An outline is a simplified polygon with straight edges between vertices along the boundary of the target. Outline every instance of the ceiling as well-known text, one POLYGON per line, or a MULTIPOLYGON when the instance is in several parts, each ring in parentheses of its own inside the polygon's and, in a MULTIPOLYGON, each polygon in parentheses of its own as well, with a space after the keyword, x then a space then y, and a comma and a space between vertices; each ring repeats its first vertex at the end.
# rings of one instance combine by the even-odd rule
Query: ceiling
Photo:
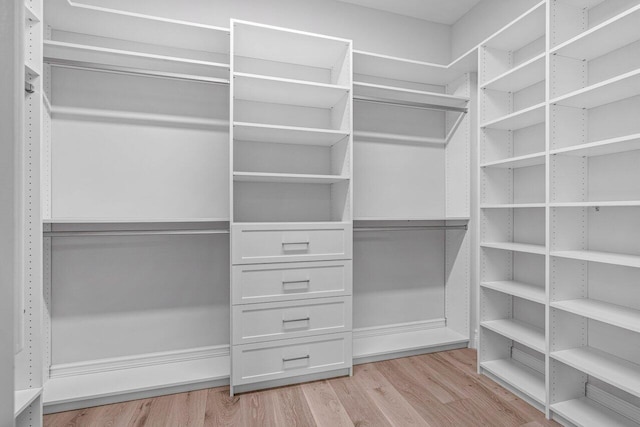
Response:
POLYGON ((343 2, 408 16, 449 25, 454 23, 481 0, 374 0, 338 0, 343 2))

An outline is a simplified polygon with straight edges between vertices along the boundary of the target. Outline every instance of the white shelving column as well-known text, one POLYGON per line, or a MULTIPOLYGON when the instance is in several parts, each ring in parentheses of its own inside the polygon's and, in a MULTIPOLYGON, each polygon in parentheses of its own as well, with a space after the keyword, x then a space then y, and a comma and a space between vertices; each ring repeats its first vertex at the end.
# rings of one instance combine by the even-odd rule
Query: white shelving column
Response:
POLYGON ((352 41, 241 21, 231 20, 231 29, 230 160, 231 234, 231 393, 332 376, 348 374, 352 366, 352 261, 352 41))
POLYGON ((479 185, 480 204, 479 214, 479 285, 479 342, 478 370, 506 386, 540 410, 546 409, 545 372, 546 355, 545 316, 546 200, 546 147, 545 142, 546 70, 546 5, 543 1, 488 39, 479 47, 479 185))
POLYGON ((640 426, 640 289, 637 285, 640 280, 640 186, 640 154, 638 117, 640 113, 640 6, 637 1, 554 0, 550 6, 551 37, 550 42, 550 226, 549 329, 550 353, 549 370, 550 410, 553 417, 564 424, 584 426, 640 426))

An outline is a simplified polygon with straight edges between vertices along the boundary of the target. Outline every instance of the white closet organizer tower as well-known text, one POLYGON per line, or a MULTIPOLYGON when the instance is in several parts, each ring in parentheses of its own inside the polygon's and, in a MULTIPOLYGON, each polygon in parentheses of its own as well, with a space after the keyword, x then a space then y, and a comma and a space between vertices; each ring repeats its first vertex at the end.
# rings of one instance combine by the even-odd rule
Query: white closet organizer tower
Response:
POLYGON ((147 396, 226 384, 229 376, 229 310, 228 99, 229 29, 121 12, 59 0, 45 1, 46 37, 44 43, 44 88, 52 107, 45 110, 42 171, 44 238, 44 359, 46 383, 43 395, 46 413, 147 396))
POLYGON ((471 74, 463 63, 445 66, 358 51, 354 51, 354 225, 354 362, 362 363, 452 348, 467 347, 469 339, 470 240, 466 229, 470 214, 470 159, 471 119, 466 113, 473 90, 471 74))
MULTIPOLYGON (((640 6, 637 1, 591 0, 553 0, 540 5, 509 27, 532 39, 544 34, 546 14, 546 47, 539 41, 526 46, 508 46, 507 70, 491 68, 504 60, 492 50, 491 40, 480 51, 480 115, 481 265, 480 269, 481 307, 480 371, 492 376, 565 425, 588 426, 640 426, 640 260, 640 174, 640 126, 637 118, 640 113, 640 6), (490 91, 492 87, 511 94, 514 110, 496 111, 498 97, 490 91), (525 77, 531 85, 521 88, 525 77), (546 90, 539 85, 546 79, 546 90)), ((509 32, 509 28, 496 35, 496 41, 509 32)))
POLYGON ((349 374, 352 364, 352 207, 352 100, 351 41, 240 21, 231 20, 231 90, 230 94, 231 186, 231 358, 231 393, 324 377, 349 374))
POLYGON ((24 125, 23 134, 23 143, 19 155, 22 160, 21 181, 22 198, 21 215, 22 223, 20 227, 21 255, 19 261, 20 277, 15 293, 15 324, 16 334, 14 415, 17 427, 40 425, 42 416, 43 358, 42 318, 43 314, 41 214, 40 216, 40 164, 42 129, 42 114, 47 99, 43 95, 43 74, 42 51, 43 26, 42 19, 42 0, 25 0, 23 4, 24 31, 23 35, 24 81, 25 92, 22 116, 24 125))

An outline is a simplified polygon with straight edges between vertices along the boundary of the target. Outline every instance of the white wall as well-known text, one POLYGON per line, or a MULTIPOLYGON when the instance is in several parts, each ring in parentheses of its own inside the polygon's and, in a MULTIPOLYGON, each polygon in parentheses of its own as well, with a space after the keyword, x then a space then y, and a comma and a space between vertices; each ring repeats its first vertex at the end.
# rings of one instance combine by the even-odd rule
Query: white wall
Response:
POLYGON ((194 0, 189 1, 186 8, 184 2, 176 0, 141 0, 133 2, 129 0, 79 0, 82 3, 197 22, 224 27, 228 27, 230 18, 247 20, 350 39, 354 40, 354 49, 439 63, 450 63, 450 27, 445 25, 331 0, 194 0))
POLYGON ((467 13, 456 22, 451 28, 451 56, 455 59, 476 46, 482 41, 510 22, 516 17, 537 4, 541 0, 482 0, 467 13))

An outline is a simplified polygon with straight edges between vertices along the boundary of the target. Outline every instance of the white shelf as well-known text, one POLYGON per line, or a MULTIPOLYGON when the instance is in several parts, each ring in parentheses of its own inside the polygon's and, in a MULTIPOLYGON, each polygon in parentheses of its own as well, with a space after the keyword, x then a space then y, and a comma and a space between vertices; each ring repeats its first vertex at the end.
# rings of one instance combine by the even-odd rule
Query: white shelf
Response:
POLYGON ((444 86, 454 80, 464 73, 451 69, 445 65, 437 64, 397 57, 356 50, 353 50, 353 57, 354 75, 367 75, 397 80, 444 86))
POLYGON ((501 359, 480 363, 481 368, 487 371, 510 386, 514 388, 544 406, 546 398, 544 375, 512 359, 501 359))
POLYGON ((481 242, 481 247, 496 249, 506 250, 510 251, 543 255, 546 254, 546 248, 544 245, 528 244, 523 243, 503 242, 481 242))
POLYGON ((42 223, 49 224, 111 224, 134 223, 191 223, 214 222, 229 222, 229 218, 44 218, 42 223))
POLYGON ((498 320, 485 321, 481 322, 481 326, 514 341, 516 341, 528 347, 541 353, 545 353, 545 334, 544 329, 539 328, 521 321, 514 319, 502 319, 498 320))
POLYGON ((44 2, 47 23, 52 29, 115 39, 120 39, 155 45, 205 52, 229 53, 229 29, 220 27, 147 15, 100 7, 69 0, 48 0, 44 2))
POLYGON ((398 87, 381 85, 353 81, 354 91, 354 96, 363 96, 381 98, 390 100, 414 102, 446 107, 452 107, 463 108, 467 106, 469 98, 439 93, 416 90, 402 88, 398 87))
POLYGON ((541 103, 536 105, 526 108, 505 116, 486 122, 480 127, 502 130, 515 130, 525 128, 545 121, 545 103, 541 103))
POLYGON ((234 181, 239 182, 281 183, 321 184, 333 184, 350 180, 348 176, 326 175, 300 174, 276 173, 265 173, 243 172, 233 172, 234 181))
POLYGON ((550 204, 550 207, 558 208, 569 207, 636 207, 640 206, 640 201, 591 201, 589 202, 555 202, 550 204))
POLYGON ((545 18, 546 10, 545 6, 546 2, 542 1, 503 28, 484 42, 482 46, 505 51, 511 51, 519 49, 544 36, 546 28, 545 23, 545 18))
POLYGON ((585 60, 591 60, 618 49, 640 39, 640 33, 637 28, 640 28, 640 5, 633 7, 614 17, 551 49, 550 53, 585 60))
POLYGON ((543 53, 494 78, 480 87, 484 89, 494 90, 508 92, 516 92, 541 81, 545 80, 545 53, 543 53))
POLYGON ((588 109, 593 108, 611 103, 635 96, 640 94, 640 69, 638 69, 627 73, 556 98, 550 101, 553 104, 571 107, 588 109))
POLYGON ((640 256, 597 251, 583 250, 562 250, 560 251, 552 251, 550 256, 572 259, 594 262, 609 264, 632 267, 640 268, 640 256))
POLYGON ((16 417, 20 414, 33 402, 42 394, 42 388, 32 388, 34 389, 19 390, 15 391, 14 400, 14 416, 16 417))
POLYGON ((444 327, 425 330, 414 331, 383 335, 359 336, 361 332, 354 329, 353 346, 353 356, 354 360, 361 359, 380 360, 393 357, 394 354, 416 351, 437 347, 468 343, 469 338, 448 328, 444 327))
POLYGON ((604 426, 611 427, 640 427, 640 424, 636 423, 629 419, 586 397, 565 401, 551 405, 551 410, 568 421, 579 427, 600 427, 604 426))
POLYGON ((545 291, 544 287, 516 281, 500 281, 484 282, 480 285, 484 288, 490 289, 534 302, 541 304, 545 304, 545 291))
POLYGON ((618 153, 636 150, 640 150, 640 133, 619 137, 568 147, 553 150, 549 153, 553 155, 557 154, 584 157, 591 157, 618 153))
POLYGON ((469 221, 471 217, 358 217, 353 219, 355 221, 401 221, 399 222, 405 221, 409 222, 410 221, 414 222, 421 221, 469 221))
POLYGON ((532 208, 543 208, 547 205, 544 203, 520 203, 518 204, 484 204, 480 205, 480 209, 511 209, 532 208))
POLYGON ((237 72, 233 74, 234 84, 234 95, 235 99, 259 102, 303 106, 329 109, 337 104, 348 95, 350 88, 345 86, 322 84, 290 79, 278 78, 237 72))
POLYGON ((256 123, 234 122, 234 140, 304 145, 331 146, 349 136, 348 132, 336 130, 270 125, 256 123))
POLYGON ((585 347, 551 352, 552 358, 594 377, 635 396, 640 397, 640 365, 635 364, 597 349, 589 347, 585 347))
POLYGON ((640 332, 640 310, 630 308, 614 304, 591 299, 576 299, 561 301, 551 303, 551 307, 565 311, 608 324, 636 332, 640 332))
POLYGON ((520 156, 499 160, 484 163, 479 166, 483 167, 504 168, 520 168, 532 166, 545 164, 546 158, 544 153, 535 153, 531 154, 520 156))

